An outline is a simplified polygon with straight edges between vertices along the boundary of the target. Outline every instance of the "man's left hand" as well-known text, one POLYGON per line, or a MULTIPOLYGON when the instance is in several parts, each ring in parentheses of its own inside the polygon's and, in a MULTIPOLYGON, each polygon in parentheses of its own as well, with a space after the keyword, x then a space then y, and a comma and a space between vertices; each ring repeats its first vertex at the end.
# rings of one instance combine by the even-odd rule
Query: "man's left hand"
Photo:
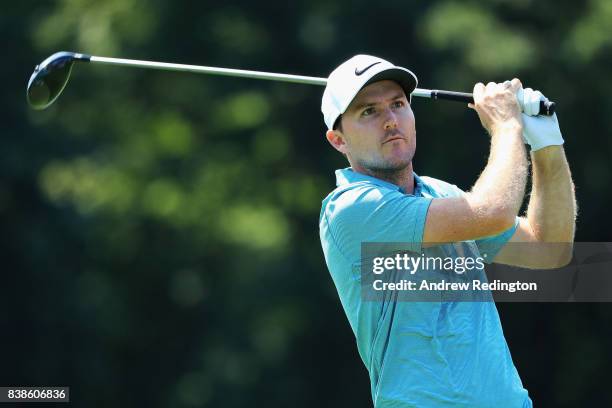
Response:
POLYGON ((523 111, 522 117, 523 123, 523 138, 531 147, 531 151, 536 151, 548 146, 564 144, 556 114, 550 116, 538 115, 539 110, 540 100, 548 100, 541 92, 532 90, 531 88, 521 89, 517 93, 517 98, 523 111))

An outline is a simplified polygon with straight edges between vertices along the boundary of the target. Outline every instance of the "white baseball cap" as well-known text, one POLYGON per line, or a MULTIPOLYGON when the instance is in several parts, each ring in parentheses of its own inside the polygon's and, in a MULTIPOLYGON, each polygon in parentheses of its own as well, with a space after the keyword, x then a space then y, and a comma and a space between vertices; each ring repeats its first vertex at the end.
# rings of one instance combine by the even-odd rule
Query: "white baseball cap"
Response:
POLYGON ((392 80, 398 83, 404 90, 408 98, 417 86, 418 81, 416 75, 406 68, 395 66, 388 61, 377 57, 366 55, 356 55, 340 65, 329 75, 323 96, 321 108, 326 126, 331 130, 339 116, 343 114, 359 91, 365 86, 377 81, 386 80, 392 80))

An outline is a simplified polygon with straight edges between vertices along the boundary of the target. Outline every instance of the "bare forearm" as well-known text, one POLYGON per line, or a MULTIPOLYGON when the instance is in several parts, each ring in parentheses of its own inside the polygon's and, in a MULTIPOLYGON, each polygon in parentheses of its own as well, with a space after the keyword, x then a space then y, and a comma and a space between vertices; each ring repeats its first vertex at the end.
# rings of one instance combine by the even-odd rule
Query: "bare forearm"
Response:
POLYGON ((489 208, 495 211, 501 211, 511 223, 517 214, 524 198, 526 182, 527 168, 528 167, 525 148, 521 136, 521 128, 518 126, 496 131, 492 138, 491 151, 488 163, 483 172, 475 184, 470 194, 482 204, 485 208, 489 208))
POLYGON ((527 214, 528 221, 539 242, 573 242, 575 229, 576 205, 574 188, 568 163, 562 146, 550 146, 531 153, 533 171, 532 180, 532 189, 527 214))

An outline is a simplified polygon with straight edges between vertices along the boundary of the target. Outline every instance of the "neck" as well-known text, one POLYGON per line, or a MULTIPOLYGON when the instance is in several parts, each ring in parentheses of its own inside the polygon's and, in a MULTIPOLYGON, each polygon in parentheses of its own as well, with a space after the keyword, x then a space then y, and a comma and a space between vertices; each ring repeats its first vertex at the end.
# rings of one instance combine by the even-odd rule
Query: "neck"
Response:
POLYGON ((414 176, 412 164, 411 162, 406 168, 399 170, 373 169, 367 169, 360 166, 352 166, 353 170, 360 173, 386 181, 399 186, 407 194, 413 194, 414 190, 414 176))

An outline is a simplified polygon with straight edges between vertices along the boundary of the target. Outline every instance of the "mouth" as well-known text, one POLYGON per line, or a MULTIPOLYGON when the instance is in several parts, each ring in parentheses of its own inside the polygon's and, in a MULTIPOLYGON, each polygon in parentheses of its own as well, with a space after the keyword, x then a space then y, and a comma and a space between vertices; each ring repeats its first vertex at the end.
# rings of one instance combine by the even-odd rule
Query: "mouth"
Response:
POLYGON ((385 144, 393 141, 400 140, 406 140, 402 137, 398 136, 394 136, 384 141, 382 144, 385 144))

